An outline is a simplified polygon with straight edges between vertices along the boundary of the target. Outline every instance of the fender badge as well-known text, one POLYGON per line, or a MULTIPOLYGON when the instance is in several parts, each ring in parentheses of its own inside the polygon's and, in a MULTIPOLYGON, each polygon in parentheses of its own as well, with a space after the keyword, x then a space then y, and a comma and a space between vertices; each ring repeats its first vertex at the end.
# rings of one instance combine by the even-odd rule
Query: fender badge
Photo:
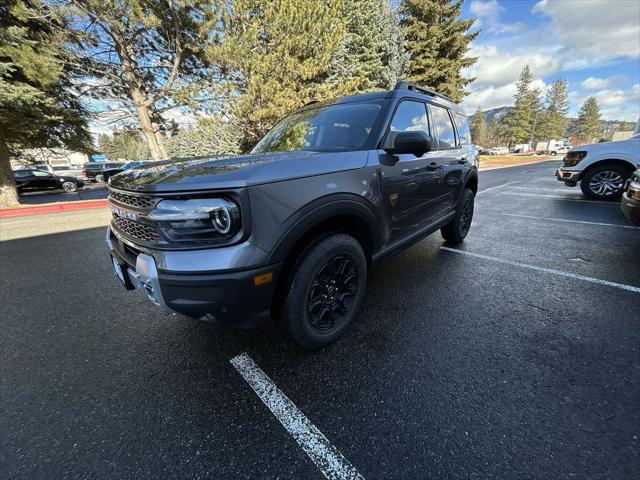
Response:
POLYGON ((394 193, 389 196, 389 199, 392 206, 395 206, 399 197, 399 195, 398 193, 394 193))

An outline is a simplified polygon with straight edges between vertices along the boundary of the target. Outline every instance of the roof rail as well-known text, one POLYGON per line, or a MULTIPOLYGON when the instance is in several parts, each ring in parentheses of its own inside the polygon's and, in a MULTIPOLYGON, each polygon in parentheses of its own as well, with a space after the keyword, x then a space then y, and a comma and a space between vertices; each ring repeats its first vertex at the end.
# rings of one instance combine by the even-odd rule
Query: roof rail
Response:
POLYGON ((439 97, 447 100, 453 103, 457 103, 453 99, 445 95, 439 93, 431 89, 427 88, 405 81, 398 81, 395 86, 393 90, 411 90, 430 96, 435 97, 439 97))

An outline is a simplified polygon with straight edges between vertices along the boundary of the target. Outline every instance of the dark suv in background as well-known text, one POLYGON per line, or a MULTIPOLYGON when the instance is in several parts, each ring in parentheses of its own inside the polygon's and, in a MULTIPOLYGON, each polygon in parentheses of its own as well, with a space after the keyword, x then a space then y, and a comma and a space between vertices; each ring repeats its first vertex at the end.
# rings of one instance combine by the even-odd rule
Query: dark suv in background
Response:
POLYGON ((108 173, 105 174, 106 171, 111 171, 115 169, 119 169, 125 164, 122 162, 89 162, 84 164, 82 174, 84 176, 88 179, 94 181, 98 183, 105 183, 108 179, 108 173))
POLYGON ((304 347, 314 348, 335 340, 353 320, 364 294, 368 268, 439 229, 447 242, 462 242, 470 228, 478 186, 477 152, 471 141, 466 118, 453 101, 430 90, 400 81, 394 90, 346 97, 331 101, 310 104, 281 120, 247 155, 152 164, 127 171, 111 178, 109 200, 114 215, 106 237, 115 273, 128 289, 137 289, 154 304, 191 317, 245 327, 273 318, 285 332, 304 347))

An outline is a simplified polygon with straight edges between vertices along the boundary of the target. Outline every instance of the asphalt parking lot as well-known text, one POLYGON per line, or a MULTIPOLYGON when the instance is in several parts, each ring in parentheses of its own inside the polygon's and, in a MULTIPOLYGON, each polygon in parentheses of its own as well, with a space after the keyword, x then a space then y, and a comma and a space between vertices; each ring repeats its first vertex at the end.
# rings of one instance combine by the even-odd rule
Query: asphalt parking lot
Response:
MULTIPOLYGON (((371 271, 365 302, 355 325, 335 344, 314 352, 303 351, 285 341, 276 329, 231 330, 162 312, 117 284, 105 249, 103 227, 77 229, 10 240, 0 242, 2 312, 0 316, 1 380, 0 470, 5 478, 316 478, 345 476, 370 478, 640 479, 640 229, 631 227, 615 203, 587 201, 578 189, 567 189, 552 176, 559 161, 481 172, 474 224, 464 245, 449 250, 437 233, 371 271), (242 361, 249 357, 265 376, 242 376, 242 361), (309 433, 317 444, 308 452, 299 445, 309 433), (268 384, 259 397, 249 384, 253 380, 268 384), (328 457, 343 459, 343 464, 322 464, 328 457)), ((18 228, 20 219, 3 219, 0 228, 9 233, 18 228)), ((56 214, 31 219, 41 225, 58 222, 56 214)))

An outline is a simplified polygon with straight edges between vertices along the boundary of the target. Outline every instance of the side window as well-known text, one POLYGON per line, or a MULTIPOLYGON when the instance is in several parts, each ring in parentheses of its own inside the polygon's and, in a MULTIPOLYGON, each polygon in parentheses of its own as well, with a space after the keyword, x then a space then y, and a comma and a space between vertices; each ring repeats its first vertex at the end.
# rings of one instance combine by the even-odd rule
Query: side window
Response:
POLYGON ((457 113, 455 115, 457 125, 459 140, 461 145, 468 145, 472 143, 471 135, 468 122, 467 117, 461 114, 457 113))
POLYGON ((407 131, 423 131, 429 136, 429 129, 425 104, 421 102, 411 101, 402 101, 399 105, 395 113, 391 123, 390 128, 384 143, 385 148, 393 146, 397 133, 407 131))
POLYGON ((455 148, 456 144, 455 139, 455 131, 447 109, 434 105, 430 105, 435 136, 437 138, 439 149, 450 149, 455 148))
POLYGON ((51 175, 47 172, 42 171, 38 170, 34 170, 33 172, 32 170, 32 175, 38 177, 47 177, 51 175))
POLYGON ((27 170, 20 170, 14 172, 14 176, 18 178, 22 178, 27 177, 31 175, 31 171, 27 170))

